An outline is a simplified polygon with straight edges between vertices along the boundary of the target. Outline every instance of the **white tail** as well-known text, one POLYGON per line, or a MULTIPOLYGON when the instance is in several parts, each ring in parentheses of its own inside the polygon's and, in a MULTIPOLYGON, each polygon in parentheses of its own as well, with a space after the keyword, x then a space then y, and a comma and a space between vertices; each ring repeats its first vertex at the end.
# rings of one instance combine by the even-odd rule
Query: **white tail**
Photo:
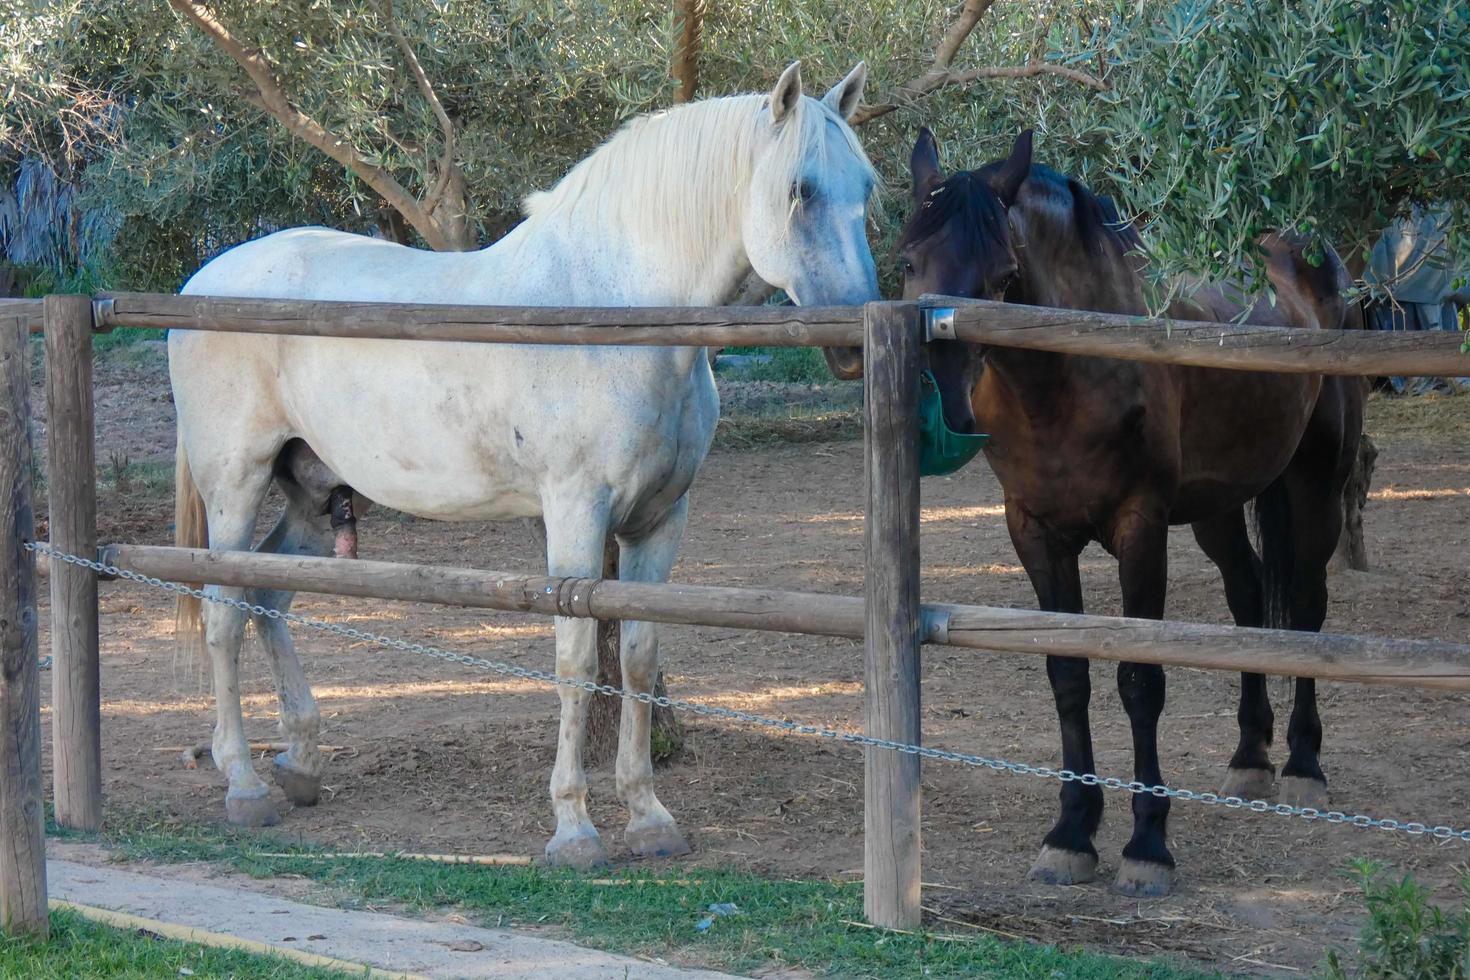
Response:
MULTIPOLYGON (((208 546, 207 516, 204 502, 194 481, 180 433, 176 443, 175 504, 175 544, 180 547, 199 548, 208 546)), ((204 630, 201 600, 193 596, 180 594, 176 599, 175 618, 175 634, 176 654, 200 656, 203 650, 204 630)))

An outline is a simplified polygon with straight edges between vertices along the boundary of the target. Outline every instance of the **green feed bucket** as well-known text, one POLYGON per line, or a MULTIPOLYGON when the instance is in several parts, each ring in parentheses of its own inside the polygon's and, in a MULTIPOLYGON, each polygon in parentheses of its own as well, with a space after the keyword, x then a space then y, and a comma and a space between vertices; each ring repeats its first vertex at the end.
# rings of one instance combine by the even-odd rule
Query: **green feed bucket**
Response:
POLYGON ((945 422, 939 388, 931 372, 925 371, 921 378, 920 403, 920 473, 924 476, 945 475, 955 472, 975 457, 991 438, 986 434, 963 434, 954 432, 945 422))

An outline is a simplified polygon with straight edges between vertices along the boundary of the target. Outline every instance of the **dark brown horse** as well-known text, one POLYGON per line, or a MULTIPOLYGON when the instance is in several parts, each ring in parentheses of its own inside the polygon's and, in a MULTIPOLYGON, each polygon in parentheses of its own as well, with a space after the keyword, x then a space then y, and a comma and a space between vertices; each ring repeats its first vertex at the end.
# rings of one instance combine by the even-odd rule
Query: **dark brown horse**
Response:
MULTIPOLYGON (((1161 619, 1165 610, 1167 528, 1190 523, 1201 547, 1221 571, 1229 607, 1237 624, 1318 631, 1327 613, 1326 570, 1341 528, 1341 498, 1361 430, 1361 389, 1345 379, 1199 369, 941 342, 928 350, 951 429, 991 433, 986 455, 1003 489, 1008 529, 1043 610, 1082 612, 1078 554, 1094 539, 1118 560, 1125 615, 1161 619), (1248 537, 1245 505, 1254 500, 1262 552, 1258 557, 1248 537)), ((911 157, 915 207, 900 244, 906 298, 938 293, 1047 306, 1135 314, 1147 313, 1138 238, 1109 202, 1064 175, 1031 163, 1031 133, 1022 134, 1009 159, 944 178, 932 136, 924 130, 911 157)), ((1331 249, 1315 268, 1297 245, 1272 235, 1262 241, 1276 304, 1234 287, 1202 288, 1167 311, 1174 318, 1226 321, 1248 308, 1248 323, 1330 329, 1342 325, 1346 273, 1331 249)), ((1068 781, 1061 789, 1061 816, 1046 838, 1030 877, 1058 885, 1092 880, 1098 863, 1093 838, 1104 807, 1101 788, 1068 781)), ((1270 795, 1276 773, 1268 755, 1274 718, 1262 674, 1243 674, 1239 712, 1240 740, 1223 791, 1249 799, 1270 795)), ((1134 826, 1116 882, 1125 894, 1156 895, 1168 891, 1175 862, 1166 845, 1167 797, 1133 796, 1134 826)), ((1277 790, 1282 801, 1319 807, 1326 803, 1326 782, 1319 765, 1321 731, 1312 679, 1298 679, 1287 735, 1289 752, 1277 790)), ((1163 783, 1157 748, 1158 721, 1165 702, 1164 672, 1159 666, 1122 663, 1116 681, 1132 727, 1136 781, 1163 783)), ((1060 720, 1064 767, 1079 773, 1095 772, 1088 716, 1090 669, 1085 659, 1050 657, 1047 668, 1060 720)))

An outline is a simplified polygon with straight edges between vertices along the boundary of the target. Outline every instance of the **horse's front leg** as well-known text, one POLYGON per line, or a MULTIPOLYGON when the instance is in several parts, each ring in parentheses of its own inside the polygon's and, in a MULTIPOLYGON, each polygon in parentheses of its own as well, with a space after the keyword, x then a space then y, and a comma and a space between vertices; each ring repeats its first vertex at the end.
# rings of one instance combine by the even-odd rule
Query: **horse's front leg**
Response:
MULTIPOLYGON (((592 694, 586 688, 558 685, 561 709, 557 748, 550 786, 556 831, 544 850, 549 863, 584 868, 607 863, 607 855, 586 808, 586 779, 583 762, 587 712, 592 694)), ((548 572, 551 576, 597 578, 601 574, 607 526, 606 506, 589 507, 585 501, 574 500, 568 505, 549 502, 545 508, 548 572)), ((596 621, 588 619, 555 616, 557 678, 583 683, 596 681, 596 621)))
MULTIPOLYGON (((650 747, 651 704, 643 701, 623 699, 616 770, 617 791, 630 811, 626 839, 633 853, 641 857, 664 857, 688 853, 691 849, 672 817, 655 795, 650 747)), ((662 523, 639 537, 620 538, 620 578, 625 581, 664 582, 669 578, 683 534, 687 515, 687 497, 682 497, 662 523)), ((620 655, 623 684, 628 691, 644 694, 653 693, 659 668, 658 634, 655 624, 635 621, 622 622, 620 655)))
MULTIPOLYGON (((1095 879, 1098 856, 1092 841, 1102 818, 1103 800, 1101 788, 1072 781, 1063 783, 1060 790, 1060 816, 1045 838, 1040 852, 1028 875, 1030 879, 1058 885, 1080 884, 1095 879)), ((1042 611, 1079 613, 1083 610, 1078 560, 1081 546, 1040 524, 1015 500, 1006 501, 1007 522, 1017 553, 1033 584, 1042 611)), ((1089 661, 1081 658, 1048 656, 1047 675, 1052 688, 1061 731, 1063 767, 1079 774, 1095 772, 1089 717, 1090 685, 1089 661)))
MULTIPOLYGON (((1118 558, 1125 616, 1162 620, 1167 584, 1167 523, 1164 508, 1145 502, 1127 507, 1112 528, 1112 551, 1118 558)), ((1171 885, 1175 861, 1166 844, 1170 799, 1143 793, 1133 795, 1134 825, 1115 884, 1118 891, 1131 896, 1159 896, 1167 893, 1171 885)), ((1161 665, 1120 663, 1117 676, 1119 693, 1130 720, 1134 752, 1134 779, 1150 786, 1162 784, 1157 737, 1158 721, 1165 703, 1165 676, 1161 665)))

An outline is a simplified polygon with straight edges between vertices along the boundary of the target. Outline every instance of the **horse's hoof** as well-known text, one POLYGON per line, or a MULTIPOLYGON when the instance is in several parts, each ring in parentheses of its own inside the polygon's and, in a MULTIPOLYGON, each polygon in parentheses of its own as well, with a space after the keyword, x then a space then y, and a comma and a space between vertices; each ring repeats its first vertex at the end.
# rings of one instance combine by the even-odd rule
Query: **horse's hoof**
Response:
POLYGON ((1283 776, 1280 781, 1279 790, 1279 802, 1298 807, 1325 810, 1329 801, 1326 781, 1309 777, 1291 776, 1283 776))
POLYGON ((1083 884, 1095 880, 1098 859, 1095 854, 1071 851, 1044 845, 1027 876, 1028 880, 1059 886, 1083 884))
POLYGON ((635 856, 642 858, 659 858, 680 856, 691 853, 692 848, 674 824, 670 823, 650 825, 639 829, 629 828, 625 835, 626 842, 635 856))
POLYGON ((1274 773, 1271 769, 1251 768, 1232 768, 1228 770, 1227 776, 1220 791, 1222 797, 1234 796, 1247 801, 1272 798, 1274 786, 1274 773))
POLYGON ((1113 887, 1118 893, 1135 898, 1155 898, 1167 895, 1171 889, 1173 876, 1173 868, 1167 865, 1153 862, 1124 858, 1113 887))
POLYGON ((320 775, 313 775, 293 767, 286 761, 286 755, 283 753, 276 756, 273 763, 273 775, 276 783, 280 786, 288 800, 295 806, 315 806, 320 799, 321 779, 320 775))
POLYGON ((598 836, 594 833, 590 836, 581 836, 560 840, 555 838, 546 845, 545 852, 547 863, 554 866, 569 867, 582 870, 605 866, 609 863, 606 852, 598 836))
POLYGON ((273 826, 280 823, 281 817, 274 802, 270 799, 268 787, 261 786, 259 790, 239 793, 229 792, 226 797, 225 808, 228 821, 235 826, 250 828, 260 828, 273 826))

